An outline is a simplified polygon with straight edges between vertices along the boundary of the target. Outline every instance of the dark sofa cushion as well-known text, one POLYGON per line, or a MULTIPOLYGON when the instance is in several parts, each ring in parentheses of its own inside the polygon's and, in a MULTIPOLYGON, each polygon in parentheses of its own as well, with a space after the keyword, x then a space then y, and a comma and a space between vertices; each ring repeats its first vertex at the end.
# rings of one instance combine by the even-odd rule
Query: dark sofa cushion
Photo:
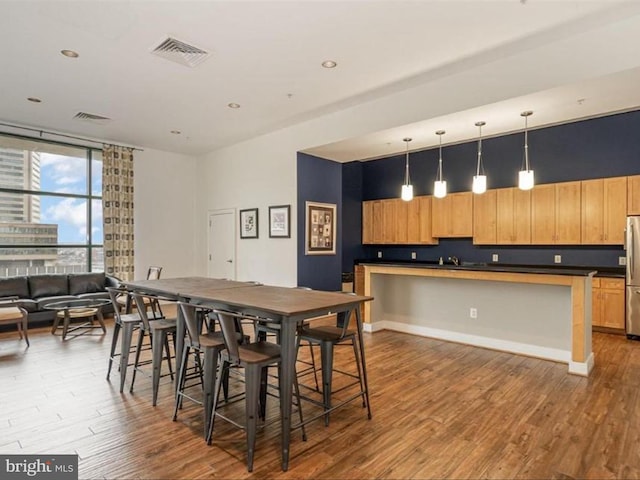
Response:
POLYGON ((30 298, 29 286, 27 276, 19 276, 17 277, 4 278, 0 279, 0 297, 9 297, 16 296, 22 298, 30 298))
POLYGON ((69 294, 74 295, 89 293, 104 292, 106 285, 105 273, 83 273, 81 274, 71 274, 68 276, 69 284, 69 294))
POLYGON ((30 298, 35 299, 42 297, 60 296, 69 295, 67 278, 67 274, 61 274, 59 275, 38 275, 30 276, 29 279, 30 298))

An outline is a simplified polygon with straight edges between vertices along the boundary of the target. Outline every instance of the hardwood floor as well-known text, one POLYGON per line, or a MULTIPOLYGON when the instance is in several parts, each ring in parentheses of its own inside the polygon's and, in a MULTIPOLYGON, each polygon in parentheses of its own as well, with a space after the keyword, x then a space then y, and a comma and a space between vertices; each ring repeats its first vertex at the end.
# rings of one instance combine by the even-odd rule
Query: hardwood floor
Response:
MULTIPOLYGON (((30 329, 31 347, 27 350, 14 331, 0 334, 0 453, 78 453, 80 478, 165 479, 218 478, 498 478, 640 478, 640 343, 609 334, 594 333, 595 369, 590 379, 569 375, 566 365, 392 332, 380 332, 366 337, 373 420, 369 421, 358 400, 335 412, 328 428, 320 420, 307 426, 307 443, 294 431, 289 472, 280 471, 279 424, 268 425, 258 435, 254 473, 246 473, 244 432, 217 421, 213 446, 207 446, 202 437, 201 407, 187 401, 176 422, 171 421, 173 401, 169 377, 162 380, 158 407, 151 407, 151 382, 140 375, 134 394, 118 392, 119 373, 114 369, 110 383, 105 380, 110 335, 80 337, 63 342, 46 328, 30 329)), ((352 354, 348 347, 338 350, 338 363, 347 364, 352 354)))

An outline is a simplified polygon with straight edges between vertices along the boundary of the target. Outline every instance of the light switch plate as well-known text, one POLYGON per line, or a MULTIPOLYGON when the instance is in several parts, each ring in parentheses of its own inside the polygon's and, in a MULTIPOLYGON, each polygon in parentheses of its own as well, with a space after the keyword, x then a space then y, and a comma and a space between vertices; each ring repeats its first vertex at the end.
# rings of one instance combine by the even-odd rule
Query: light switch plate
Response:
POLYGON ((619 256, 618 263, 621 266, 625 266, 627 264, 625 256, 619 256))
POLYGON ((416 252, 411 252, 411 259, 414 259, 415 261, 416 257, 416 252))
POLYGON ((561 255, 555 255, 554 258, 554 263, 559 263, 557 264, 561 263, 561 255))
POLYGON ((377 257, 380 258, 384 257, 383 256, 382 251, 378 251, 377 253, 377 257))
POLYGON ((499 257, 498 254, 492 254, 492 261, 494 262, 498 262, 499 257))

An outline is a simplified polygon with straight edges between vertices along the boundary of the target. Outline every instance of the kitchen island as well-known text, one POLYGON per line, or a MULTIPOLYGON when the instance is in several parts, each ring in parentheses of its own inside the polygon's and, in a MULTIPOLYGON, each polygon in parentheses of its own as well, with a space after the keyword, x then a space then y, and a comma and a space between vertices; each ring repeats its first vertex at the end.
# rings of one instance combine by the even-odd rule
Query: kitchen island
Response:
POLYGON ((594 357, 591 346, 591 280, 596 271, 587 269, 474 265, 467 266, 379 263, 362 263, 356 266, 356 292, 376 297, 375 304, 364 304, 365 329, 371 332, 387 329, 536 357, 569 364, 569 373, 588 376, 594 366, 594 357))

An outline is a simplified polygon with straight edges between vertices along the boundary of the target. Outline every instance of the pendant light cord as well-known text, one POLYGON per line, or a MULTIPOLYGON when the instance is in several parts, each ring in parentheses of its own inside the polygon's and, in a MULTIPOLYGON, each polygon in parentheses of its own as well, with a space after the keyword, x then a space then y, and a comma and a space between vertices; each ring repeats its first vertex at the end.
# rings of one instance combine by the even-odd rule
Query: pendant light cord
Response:
POLYGON ((405 173, 405 180, 404 184, 406 185, 410 185, 409 161, 409 143, 412 139, 404 139, 404 140, 406 144, 406 152, 405 173))
MULTIPOLYGON (((479 139, 478 143, 477 164, 477 176, 484 175, 484 169, 482 161, 482 124, 478 124, 479 130, 479 139)), ((482 122, 477 122, 480 123, 482 122)))
POLYGON ((438 181, 442 182, 443 173, 442 170, 443 170, 442 163, 442 134, 438 134, 439 136, 439 157, 438 170, 437 175, 438 181))

